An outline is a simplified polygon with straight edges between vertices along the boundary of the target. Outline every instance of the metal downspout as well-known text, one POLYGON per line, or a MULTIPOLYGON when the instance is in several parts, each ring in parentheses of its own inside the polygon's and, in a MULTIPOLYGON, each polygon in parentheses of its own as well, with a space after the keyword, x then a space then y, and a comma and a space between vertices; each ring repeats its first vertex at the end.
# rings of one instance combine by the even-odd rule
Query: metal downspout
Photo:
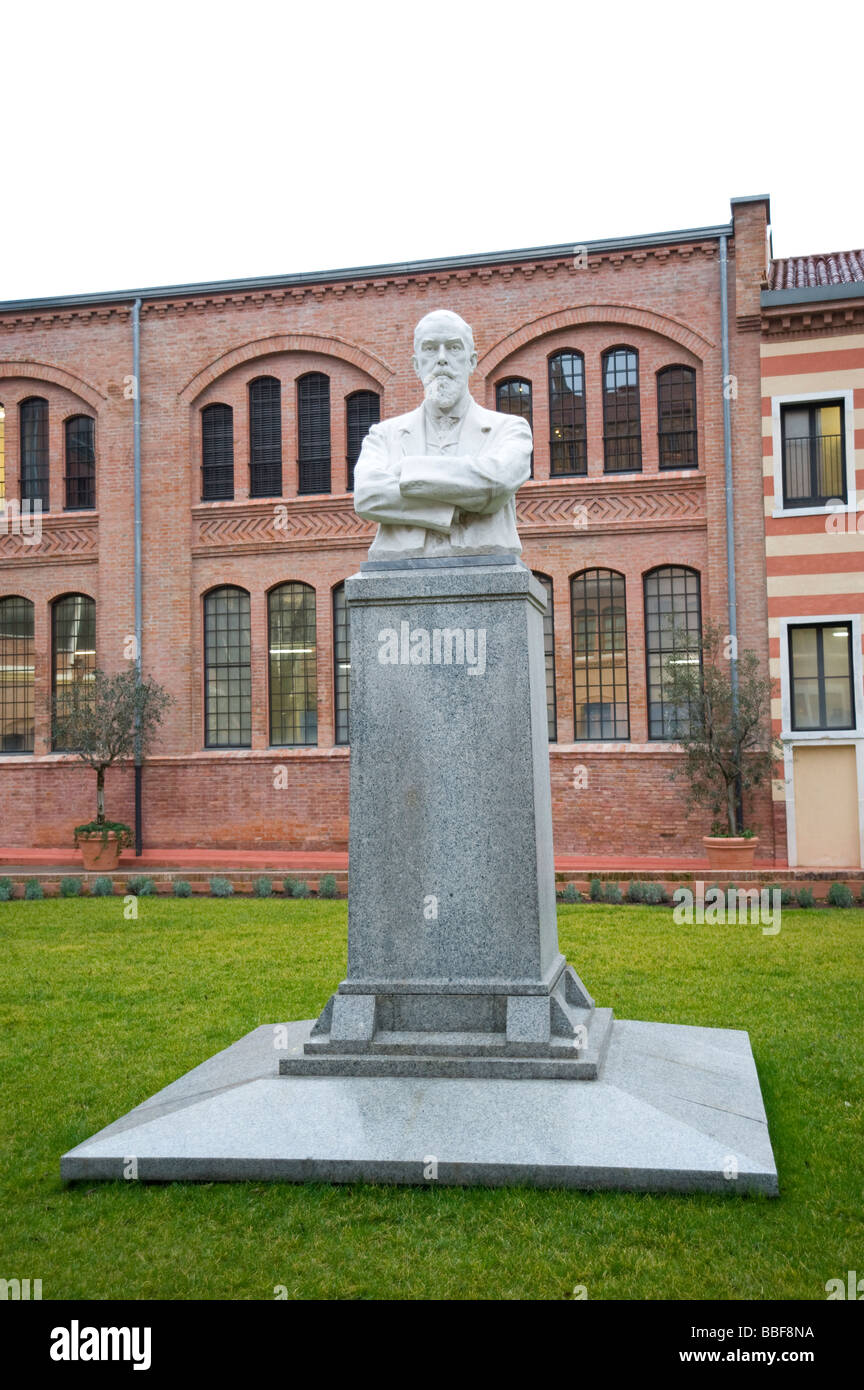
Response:
POLYGON ((721 332, 723 388, 723 416, 726 534, 728 607, 729 634, 732 639, 732 678, 733 696, 737 699, 738 678, 737 665, 737 612, 734 540, 734 486, 733 482, 730 397, 731 393, 729 346, 727 236, 720 236, 721 308, 721 332))
MULTIPOLYGON (((135 661, 139 681, 142 673, 142 650, 143 628, 142 599, 142 517, 141 494, 141 413, 140 390, 140 313, 142 301, 140 297, 134 300, 132 312, 133 348, 133 444, 134 466, 134 581, 135 661)), ((142 765, 140 747, 135 748, 135 855, 140 856, 143 848, 142 811, 142 765)))
MULTIPOLYGON (((737 630, 737 609, 734 534, 734 494, 731 427, 731 399, 732 383, 730 374, 728 302, 728 275, 727 236, 721 235, 719 239, 721 307, 721 344, 723 387, 723 420, 727 573, 728 629, 731 640, 730 646, 732 706, 733 714, 737 711, 738 701, 737 630)), ((737 794, 739 822, 742 816, 742 792, 739 779, 737 794)))

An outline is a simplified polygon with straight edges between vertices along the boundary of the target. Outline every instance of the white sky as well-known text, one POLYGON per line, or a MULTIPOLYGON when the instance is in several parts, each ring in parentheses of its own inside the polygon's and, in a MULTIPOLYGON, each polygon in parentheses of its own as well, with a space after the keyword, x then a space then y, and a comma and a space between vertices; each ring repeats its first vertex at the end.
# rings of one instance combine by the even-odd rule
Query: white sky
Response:
POLYGON ((1 30, 0 122, 5 138, 4 210, 0 219, 0 300, 303 271, 570 242, 727 222, 730 196, 770 193, 775 256, 864 246, 864 202, 860 162, 860 8, 844 1, 817 10, 795 2, 591 4, 463 0, 459 5, 420 6, 414 0, 260 4, 77 1, 6 6, 1 30))

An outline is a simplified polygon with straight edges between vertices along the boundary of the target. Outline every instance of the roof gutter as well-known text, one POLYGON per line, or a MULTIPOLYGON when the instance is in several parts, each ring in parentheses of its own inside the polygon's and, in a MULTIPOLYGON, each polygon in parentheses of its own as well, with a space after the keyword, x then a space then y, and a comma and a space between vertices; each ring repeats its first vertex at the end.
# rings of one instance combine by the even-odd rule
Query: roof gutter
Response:
POLYGON ((765 308, 776 306, 810 303, 816 303, 854 298, 864 298, 864 280, 846 283, 829 285, 778 290, 762 291, 760 297, 761 306, 765 308))
MULTIPOLYGON (((119 303, 128 304, 129 299, 146 300, 259 291, 276 288, 422 274, 538 260, 572 258, 577 247, 573 242, 557 245, 486 253, 282 275, 183 284, 131 290, 14 300, 0 302, 0 312, 23 311, 119 303)), ((731 235, 734 227, 730 224, 578 243, 578 250, 596 254, 712 240, 731 235)))

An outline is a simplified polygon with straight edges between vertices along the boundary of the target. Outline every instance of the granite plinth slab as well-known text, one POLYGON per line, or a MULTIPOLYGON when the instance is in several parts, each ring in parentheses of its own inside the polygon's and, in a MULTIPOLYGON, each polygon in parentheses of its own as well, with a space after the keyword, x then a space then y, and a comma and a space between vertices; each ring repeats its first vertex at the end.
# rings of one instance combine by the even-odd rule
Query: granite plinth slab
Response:
POLYGON ((66 1180, 118 1179, 129 1174, 131 1157, 139 1181, 267 1180, 465 1185, 517 1185, 643 1191, 778 1192, 777 1175, 749 1036, 743 1031, 616 1020, 600 1078, 589 1083, 548 1080, 279 1076, 280 1057, 301 1055, 312 1024, 262 1025, 62 1157, 61 1176, 66 1180))
POLYGON ((431 570, 445 568, 485 567, 516 564, 519 557, 498 547, 494 547, 484 552, 433 557, 414 557, 392 558, 385 560, 368 560, 361 565, 361 573, 385 572, 403 570, 431 570))
POLYGON ((315 1039, 306 1042, 303 1056, 281 1058, 279 1068, 280 1076, 429 1077, 481 1079, 486 1078, 594 1081, 599 1076, 612 1034, 613 1010, 596 1008, 585 1012, 585 1043, 562 1037, 534 1045, 523 1042, 508 1043, 502 1034, 454 1033, 443 1035, 423 1033, 378 1033, 374 1052, 365 1052, 350 1040, 337 1052, 331 1042, 320 1056, 310 1051, 315 1039))

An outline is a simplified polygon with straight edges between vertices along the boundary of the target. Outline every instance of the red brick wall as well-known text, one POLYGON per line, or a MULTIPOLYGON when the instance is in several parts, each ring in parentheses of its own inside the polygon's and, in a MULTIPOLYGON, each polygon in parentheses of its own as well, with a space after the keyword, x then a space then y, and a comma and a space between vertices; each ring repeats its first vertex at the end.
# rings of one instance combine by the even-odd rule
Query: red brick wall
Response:
MULTIPOLYGON (((430 307, 452 306, 472 324, 481 361, 471 387, 476 398, 494 406, 494 382, 517 373, 534 383, 535 479, 519 496, 524 559, 554 582, 559 744, 552 756, 556 844, 561 851, 700 854, 704 819, 686 813, 685 789, 667 780, 677 756, 667 745, 647 745, 642 575, 657 564, 690 564, 701 576, 704 616, 727 622, 718 256, 714 241, 592 255, 582 270, 569 258, 268 291, 144 301, 141 330, 142 371, 144 666, 175 698, 145 780, 145 844, 343 847, 347 839, 347 755, 333 746, 332 588, 362 562, 372 530, 359 522, 346 495, 344 397, 357 388, 380 390, 384 416, 413 407, 420 396, 409 362, 413 325, 430 307), (569 576, 595 564, 626 575, 632 748, 628 751, 573 745, 569 576), (317 598, 319 749, 268 750, 266 593, 288 579, 313 584, 317 598), (203 751, 202 595, 226 582, 250 590, 253 637, 253 745, 251 753, 203 751), (639 350, 644 472, 622 478, 603 476, 599 354, 619 343, 639 350), (561 346, 580 349, 586 360, 589 477, 549 480, 546 357, 561 346), (266 372, 282 379, 284 496, 290 528, 274 531, 272 501, 248 501, 248 381, 266 372), (697 368, 700 469, 695 472, 658 474, 655 371, 673 361, 697 368), (311 369, 331 376, 333 497, 297 498, 295 380, 311 369), (200 504, 200 409, 215 400, 235 408, 235 502, 200 504), (589 767, 589 789, 572 791, 572 768, 589 767), (588 526, 573 525, 580 502, 588 508, 588 526), (272 785, 277 767, 287 768, 285 790, 272 785)), ((61 592, 80 590, 96 597, 98 661, 109 670, 123 665, 125 640, 133 630, 132 400, 124 398, 124 379, 131 370, 131 313, 126 306, 0 314, 0 401, 7 407, 7 475, 17 474, 15 405, 36 390, 52 403, 52 505, 61 505, 59 422, 72 403, 97 417, 97 516, 51 515, 43 544, 29 553, 0 533, 0 594, 20 593, 35 600, 37 617, 37 755, 32 759, 0 757, 0 844, 65 844, 71 824, 92 814, 89 774, 47 756, 47 694, 50 677, 48 601, 61 592)), ((764 243, 764 207, 739 205, 730 253, 732 367, 739 385, 733 408, 739 636, 767 659, 759 410, 759 335, 750 304, 736 321, 736 282, 752 285, 764 243)), ((108 814, 130 818, 128 779, 119 773, 109 785, 108 814)), ((768 793, 755 810, 767 853, 774 848, 768 793)))

